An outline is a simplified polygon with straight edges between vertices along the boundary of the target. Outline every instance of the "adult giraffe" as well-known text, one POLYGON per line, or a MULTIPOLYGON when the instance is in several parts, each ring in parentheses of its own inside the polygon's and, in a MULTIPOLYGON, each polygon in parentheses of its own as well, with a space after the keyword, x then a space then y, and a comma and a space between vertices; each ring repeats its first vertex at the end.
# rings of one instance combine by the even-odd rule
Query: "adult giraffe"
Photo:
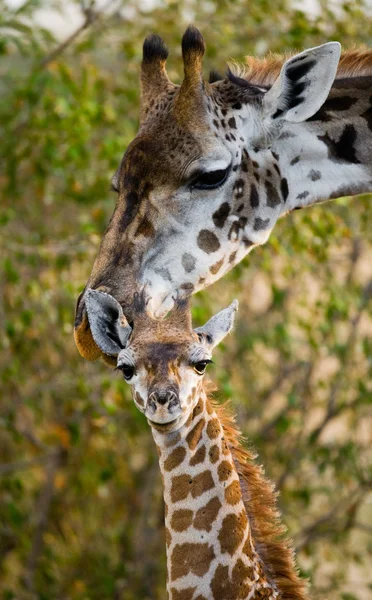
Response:
MULTIPOLYGON (((191 25, 182 38, 184 77, 181 87, 174 85, 168 78, 165 67, 168 52, 161 38, 152 34, 144 42, 141 76, 141 108, 139 133, 128 148, 112 181, 113 188, 118 192, 118 200, 85 289, 92 288, 109 292, 120 302, 130 320, 130 305, 135 291, 144 285, 149 298, 148 311, 154 316, 163 316, 173 306, 174 298, 201 290, 220 278, 256 246, 266 242, 278 218, 290 211, 329 199, 371 191, 372 184, 372 52, 351 50, 340 56, 340 44, 331 42, 288 58, 248 59, 248 70, 237 75, 229 71, 225 79, 209 83, 203 82, 202 59, 205 48, 202 35, 191 25)), ((84 291, 77 301, 75 339, 80 353, 87 359, 97 359, 101 353, 91 334, 85 308, 84 291)))

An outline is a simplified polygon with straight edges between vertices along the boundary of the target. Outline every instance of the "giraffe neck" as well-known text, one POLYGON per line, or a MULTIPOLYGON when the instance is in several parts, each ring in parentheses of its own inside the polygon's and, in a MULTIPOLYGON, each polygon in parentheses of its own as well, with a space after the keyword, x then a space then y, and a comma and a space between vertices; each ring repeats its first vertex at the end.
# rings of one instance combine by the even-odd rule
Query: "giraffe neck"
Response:
POLYGON ((274 158, 277 157, 281 178, 285 180, 284 191, 282 186, 283 202, 280 207, 281 214, 319 202, 348 195, 354 195, 370 191, 372 187, 372 77, 337 80, 322 108, 313 117, 302 123, 284 123, 277 139, 271 148, 274 158))
POLYGON ((157 447, 164 488, 167 558, 167 590, 169 600, 228 600, 265 598, 272 600, 278 597, 278 591, 275 583, 267 578, 265 568, 255 548, 251 527, 243 499, 239 477, 233 455, 225 437, 223 428, 211 403, 203 391, 189 420, 177 433, 163 434, 153 429, 153 434, 157 447))

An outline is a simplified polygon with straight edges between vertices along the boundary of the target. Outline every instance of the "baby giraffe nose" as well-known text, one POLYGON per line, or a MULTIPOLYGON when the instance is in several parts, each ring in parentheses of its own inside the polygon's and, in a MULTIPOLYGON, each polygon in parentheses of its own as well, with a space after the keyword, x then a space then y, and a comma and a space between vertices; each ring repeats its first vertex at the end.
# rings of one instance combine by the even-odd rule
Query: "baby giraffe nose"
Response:
POLYGON ((160 389, 152 392, 149 397, 150 402, 156 404, 163 406, 167 404, 169 409, 178 404, 178 396, 174 390, 168 389, 160 389))

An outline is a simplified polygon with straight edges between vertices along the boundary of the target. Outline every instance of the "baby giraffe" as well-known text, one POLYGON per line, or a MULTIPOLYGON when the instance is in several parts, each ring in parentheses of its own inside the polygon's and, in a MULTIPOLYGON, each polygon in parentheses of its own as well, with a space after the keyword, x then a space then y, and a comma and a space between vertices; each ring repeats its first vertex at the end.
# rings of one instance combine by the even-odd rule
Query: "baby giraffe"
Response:
POLYGON ((234 425, 234 420, 225 408, 218 406, 208 394, 208 387, 203 378, 207 365, 211 362, 212 350, 233 327, 235 313, 238 307, 237 301, 210 319, 203 327, 192 330, 190 310, 186 302, 178 303, 169 317, 162 321, 154 321, 146 314, 144 298, 135 297, 133 329, 125 319, 121 307, 113 297, 102 292, 90 290, 86 294, 87 313, 94 339, 104 353, 117 358, 117 367, 131 386, 134 401, 149 422, 158 452, 164 490, 167 564, 167 591, 169 600, 252 600, 265 599, 302 600, 306 598, 304 582, 298 577, 290 543, 283 538, 283 528, 280 524, 273 487, 264 477, 262 468, 255 464, 253 455, 240 445, 240 433, 234 425))

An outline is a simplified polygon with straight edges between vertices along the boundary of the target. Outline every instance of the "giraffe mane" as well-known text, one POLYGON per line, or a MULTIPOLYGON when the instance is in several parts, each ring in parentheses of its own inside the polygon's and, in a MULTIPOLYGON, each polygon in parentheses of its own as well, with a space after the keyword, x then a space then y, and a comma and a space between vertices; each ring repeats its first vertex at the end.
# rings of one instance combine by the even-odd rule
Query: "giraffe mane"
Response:
POLYGON ((299 576, 295 561, 292 541, 284 536, 288 529, 282 524, 277 504, 277 493, 272 483, 265 477, 263 467, 254 462, 257 455, 242 446, 242 435, 235 422, 235 416, 231 413, 230 401, 221 405, 209 395, 215 388, 208 386, 209 399, 223 428, 226 440, 230 448, 239 476, 243 499, 252 531, 256 549, 262 561, 267 574, 275 582, 280 593, 281 600, 306 600, 308 597, 306 593, 306 583, 299 576))
MULTIPOLYGON (((248 81, 253 84, 265 86, 271 86, 278 76, 285 61, 296 53, 288 53, 281 55, 272 53, 263 58, 259 58, 251 56, 245 58, 246 65, 239 65, 232 63, 231 68, 233 74, 248 81)), ((372 50, 361 48, 352 48, 342 53, 338 67, 336 79, 365 76, 372 75, 372 50)))

